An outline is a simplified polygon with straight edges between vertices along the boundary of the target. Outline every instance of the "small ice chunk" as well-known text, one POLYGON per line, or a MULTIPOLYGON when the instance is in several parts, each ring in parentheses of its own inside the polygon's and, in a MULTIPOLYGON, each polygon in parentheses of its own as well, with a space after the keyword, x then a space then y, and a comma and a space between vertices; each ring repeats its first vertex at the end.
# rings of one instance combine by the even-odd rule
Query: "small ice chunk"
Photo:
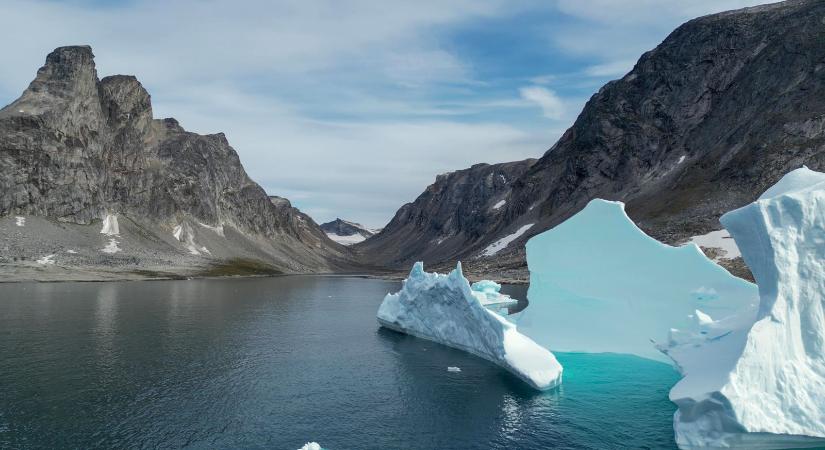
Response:
POLYGON ((309 442, 299 449, 297 450, 323 450, 323 448, 316 442, 309 442))
POLYGON ((449 366, 448 368, 447 366, 447 371, 450 372, 461 372, 461 369, 458 367, 453 366, 449 366))
POLYGON ((520 237, 531 228, 534 224, 531 223, 523 226, 513 233, 509 235, 504 237, 493 243, 483 250, 482 255, 487 257, 492 256, 496 254, 500 251, 507 247, 510 243, 514 241, 520 237))
POLYGON ((26 218, 22 216, 15 216, 15 222, 16 226, 20 227, 24 227, 25 226, 26 218))

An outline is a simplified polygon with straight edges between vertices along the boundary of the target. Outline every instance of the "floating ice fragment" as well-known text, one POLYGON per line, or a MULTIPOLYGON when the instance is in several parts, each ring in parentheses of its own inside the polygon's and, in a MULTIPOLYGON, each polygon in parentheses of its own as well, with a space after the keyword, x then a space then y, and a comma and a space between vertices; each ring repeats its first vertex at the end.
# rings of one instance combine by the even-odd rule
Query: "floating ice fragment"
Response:
POLYGON ((299 449, 297 450, 323 450, 323 448, 316 442, 309 442, 299 449))
POLYGON ((458 367, 453 366, 449 366, 448 368, 447 366, 447 371, 450 372, 461 372, 461 369, 458 367))

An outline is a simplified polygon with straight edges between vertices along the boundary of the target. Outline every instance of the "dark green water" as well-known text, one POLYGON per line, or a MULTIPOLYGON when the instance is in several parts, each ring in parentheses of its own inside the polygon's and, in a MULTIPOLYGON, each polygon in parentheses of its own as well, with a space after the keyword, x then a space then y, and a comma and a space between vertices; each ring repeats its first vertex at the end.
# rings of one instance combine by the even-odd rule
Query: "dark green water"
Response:
POLYGON ((323 277, 282 277, 257 279, 108 283, 0 284, 0 448, 246 448, 297 449, 308 441, 317 441, 329 449, 539 449, 674 448, 671 420, 675 408, 666 395, 678 376, 670 366, 633 357, 613 355, 557 354, 565 369, 562 388, 545 394, 533 391, 507 373, 482 360, 445 347, 378 328, 374 315, 385 293, 398 289, 400 283, 367 279, 323 277), (461 367, 461 373, 446 372, 448 365, 461 367))

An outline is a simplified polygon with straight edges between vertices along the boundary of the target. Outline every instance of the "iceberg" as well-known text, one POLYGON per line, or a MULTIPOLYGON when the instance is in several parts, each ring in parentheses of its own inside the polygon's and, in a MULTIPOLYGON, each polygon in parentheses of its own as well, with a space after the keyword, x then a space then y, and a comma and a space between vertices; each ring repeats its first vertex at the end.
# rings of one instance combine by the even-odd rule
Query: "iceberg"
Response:
POLYGON ((508 295, 500 293, 501 288, 500 284, 490 280, 482 280, 471 284, 472 294, 477 298, 482 305, 495 311, 501 311, 506 313, 507 308, 515 305, 519 302, 508 295))
POLYGON ((527 259, 530 272, 529 303, 516 322, 520 330, 541 345, 552 345, 554 351, 625 353, 667 362, 671 361, 651 343, 667 344, 673 328, 689 333, 701 333, 696 311, 710 317, 727 317, 738 313, 755 318, 759 292, 753 284, 732 276, 723 268, 709 260, 694 243, 674 248, 645 235, 626 214, 623 203, 595 199, 577 214, 561 224, 530 239, 527 244, 527 259))
MULTIPOLYGON (((425 273, 422 262, 416 262, 399 293, 386 295, 377 313, 378 323, 384 327, 465 351, 499 365, 517 376, 536 389, 544 390, 553 388, 561 382, 563 369, 552 353, 517 331, 516 326, 498 314, 484 307, 464 276, 460 264, 448 275, 425 273)), ((479 287, 492 287, 488 283, 479 287)))
POLYGON ((662 348, 676 363, 685 377, 671 389, 670 399, 679 406, 673 420, 677 444, 682 448, 712 447, 775 448, 825 446, 825 174, 802 168, 789 173, 753 203, 724 215, 720 221, 731 234, 757 281, 760 300, 756 318, 752 318, 745 312, 714 321, 709 317, 699 318, 705 323, 699 333, 674 330, 671 341, 662 348))

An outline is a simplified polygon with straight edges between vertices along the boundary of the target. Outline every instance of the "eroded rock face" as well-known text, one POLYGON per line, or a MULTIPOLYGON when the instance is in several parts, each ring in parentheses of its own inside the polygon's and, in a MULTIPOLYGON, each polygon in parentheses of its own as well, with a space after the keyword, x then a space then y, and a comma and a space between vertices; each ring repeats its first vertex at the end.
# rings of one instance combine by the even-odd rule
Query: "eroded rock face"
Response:
MULTIPOLYGON (((477 215, 469 214, 485 193, 468 187, 466 177, 453 175, 447 184, 437 181, 412 204, 403 206, 380 236, 364 244, 378 261, 401 266, 419 258, 434 263, 462 258, 466 269, 489 265, 491 271, 517 261, 523 267, 523 245, 530 237, 556 225, 580 211, 593 197, 626 202, 628 214, 652 237, 674 244, 721 227, 717 219, 725 212, 749 203, 787 172, 804 164, 816 170, 825 170, 825 77, 825 26, 825 3, 810 0, 785 2, 702 17, 683 24, 654 49, 642 55, 630 74, 607 84, 592 96, 575 122, 548 152, 495 195, 507 198, 507 203, 495 211, 476 209, 477 215), (536 225, 493 258, 468 260, 467 255, 477 255, 489 244, 530 222, 536 225), (443 234, 459 237, 449 247, 433 248, 433 244, 421 245, 443 234), (459 219, 454 211, 437 207, 442 204, 465 205, 459 219)), ((494 171, 508 165, 494 165, 485 170, 494 171)))
POLYGON ((187 132, 173 119, 153 120, 150 96, 135 77, 119 75, 98 79, 91 48, 87 46, 60 47, 47 56, 46 63, 20 98, 0 111, 0 215, 43 216, 74 224, 91 224, 109 214, 125 216, 139 222, 145 221, 170 231, 184 222, 219 229, 228 227, 253 240, 261 239, 273 248, 264 251, 276 265, 290 271, 327 270, 330 260, 346 256, 324 234, 312 220, 288 205, 284 206, 272 202, 262 188, 248 177, 236 153, 223 134, 203 135, 187 132))

